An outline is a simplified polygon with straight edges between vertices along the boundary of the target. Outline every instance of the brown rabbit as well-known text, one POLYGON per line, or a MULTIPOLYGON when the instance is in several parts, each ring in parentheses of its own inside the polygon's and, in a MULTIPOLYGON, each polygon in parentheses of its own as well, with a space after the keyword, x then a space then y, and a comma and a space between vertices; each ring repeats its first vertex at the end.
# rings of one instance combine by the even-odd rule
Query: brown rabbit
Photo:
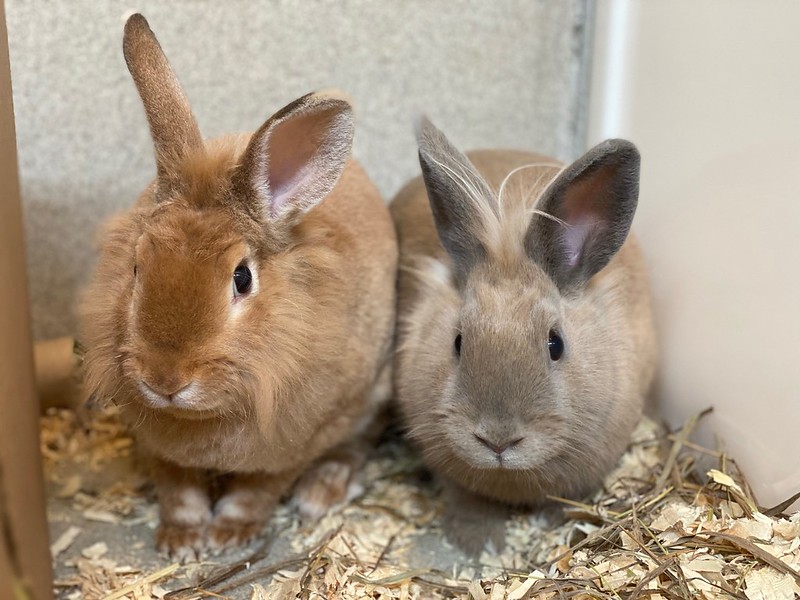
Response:
POLYGON ((315 518, 344 497, 364 454, 358 440, 371 434, 370 425, 390 394, 390 358, 394 319, 397 248, 393 224, 378 191, 350 156, 353 133, 351 104, 334 94, 308 94, 275 113, 255 134, 204 142, 181 87, 144 17, 134 14, 125 25, 123 52, 145 108, 156 150, 157 177, 128 212, 112 220, 105 231, 99 263, 83 302, 87 392, 116 402, 134 432, 138 448, 151 464, 162 513, 156 545, 180 558, 189 560, 203 551, 239 544, 259 535, 275 504, 302 475, 294 496, 303 515, 315 518))
POLYGON ((503 545, 506 505, 543 505, 549 496, 578 496, 595 488, 620 457, 639 418, 655 367, 655 340, 645 266, 636 241, 628 233, 638 200, 639 154, 631 142, 607 140, 566 168, 545 157, 520 151, 480 151, 464 156, 427 120, 418 135, 422 175, 403 188, 391 206, 400 241, 399 319, 396 388, 405 424, 429 465, 442 475, 451 496, 444 524, 448 537, 473 554, 489 541, 503 545))

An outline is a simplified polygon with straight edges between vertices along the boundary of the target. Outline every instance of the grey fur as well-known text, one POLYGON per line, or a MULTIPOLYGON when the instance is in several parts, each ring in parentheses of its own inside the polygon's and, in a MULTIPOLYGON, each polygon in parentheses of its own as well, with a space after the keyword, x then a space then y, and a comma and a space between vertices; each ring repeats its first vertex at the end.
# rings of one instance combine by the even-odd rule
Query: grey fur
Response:
POLYGON ((538 208, 564 222, 566 226, 552 219, 533 217, 525 241, 525 246, 529 256, 543 268, 563 291, 584 285, 592 276, 605 267, 627 238, 638 202, 639 186, 640 155, 635 146, 627 140, 615 139, 602 142, 590 150, 570 166, 550 185, 538 204, 538 208), (594 209, 598 218, 581 245, 578 263, 570 266, 566 238, 566 229, 573 226, 574 220, 567 207, 567 196, 581 184, 593 185, 586 199, 586 209, 594 209))
POLYGON ((492 201, 493 194, 467 157, 451 145, 447 138, 424 116, 418 130, 419 160, 432 212, 442 244, 453 259, 458 277, 462 279, 471 268, 484 257, 486 251, 480 239, 481 209, 492 201))
POLYGON ((399 317, 396 387, 399 406, 410 436, 430 466, 457 487, 463 501, 450 502, 444 525, 450 539, 473 552, 498 535, 494 524, 504 505, 542 506, 550 495, 576 497, 595 488, 621 455, 638 420, 655 370, 655 343, 646 270, 636 240, 627 235, 636 203, 638 155, 630 142, 605 142, 559 174, 551 159, 520 151, 484 151, 461 155, 437 130, 425 125, 420 140, 424 177, 411 181, 390 205, 400 241, 399 317), (563 269, 563 239, 559 237, 566 221, 573 229, 567 242, 581 250, 570 269, 563 269), (549 331, 559 332, 567 348, 559 361, 551 360, 548 350, 549 331), (466 193, 460 181, 447 181, 443 165, 456 165, 478 193, 466 193), (599 180, 600 197, 601 212, 584 192, 599 180), (477 525, 474 507, 490 511, 485 527, 477 525), (500 206, 495 194, 504 180, 503 202, 500 206), (457 334, 461 335, 460 357, 453 346, 457 334), (563 207, 593 210, 575 215, 563 207), (555 211, 555 220, 541 211, 555 211))

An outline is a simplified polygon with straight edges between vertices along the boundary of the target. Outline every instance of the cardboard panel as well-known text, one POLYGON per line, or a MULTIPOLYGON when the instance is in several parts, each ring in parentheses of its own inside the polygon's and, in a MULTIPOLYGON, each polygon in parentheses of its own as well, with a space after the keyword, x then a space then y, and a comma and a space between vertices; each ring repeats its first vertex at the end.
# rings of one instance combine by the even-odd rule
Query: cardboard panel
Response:
POLYGON ((52 597, 52 576, 48 540, 39 445, 39 407, 35 392, 20 201, 18 184, 13 113, 4 6, 0 3, 0 598, 47 600, 52 597))

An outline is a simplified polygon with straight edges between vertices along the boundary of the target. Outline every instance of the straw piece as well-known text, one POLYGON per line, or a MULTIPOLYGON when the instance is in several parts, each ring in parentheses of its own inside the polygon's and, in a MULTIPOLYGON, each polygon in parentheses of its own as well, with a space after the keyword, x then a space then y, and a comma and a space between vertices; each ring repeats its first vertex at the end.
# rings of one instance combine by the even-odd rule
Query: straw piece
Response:
POLYGON ((145 584, 155 583, 177 571, 180 567, 180 563, 174 563, 145 577, 140 580, 125 586, 114 592, 106 596, 104 600, 115 600, 135 591, 138 588, 145 584))

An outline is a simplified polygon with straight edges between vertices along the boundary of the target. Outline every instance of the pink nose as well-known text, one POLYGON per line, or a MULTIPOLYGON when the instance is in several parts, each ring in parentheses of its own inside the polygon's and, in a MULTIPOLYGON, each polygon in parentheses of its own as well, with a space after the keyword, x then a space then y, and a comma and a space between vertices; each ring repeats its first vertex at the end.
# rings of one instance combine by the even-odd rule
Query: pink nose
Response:
POLYGON ((523 439, 522 437, 502 442, 499 443, 481 436, 475 433, 475 437, 484 445, 500 457, 508 448, 518 445, 523 439))

